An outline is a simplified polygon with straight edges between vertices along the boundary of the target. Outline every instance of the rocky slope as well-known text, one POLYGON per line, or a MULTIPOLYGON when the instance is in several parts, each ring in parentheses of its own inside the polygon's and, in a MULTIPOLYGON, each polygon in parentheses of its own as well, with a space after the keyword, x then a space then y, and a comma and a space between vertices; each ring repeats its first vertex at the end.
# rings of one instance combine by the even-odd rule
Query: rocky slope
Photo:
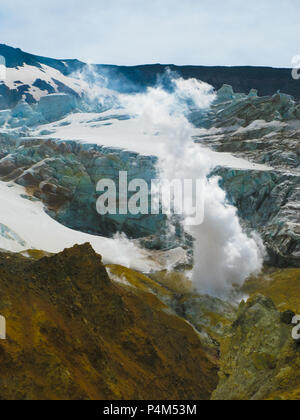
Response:
POLYGON ((213 359, 206 354, 197 333, 187 322, 177 316, 152 293, 146 290, 129 288, 123 284, 111 281, 99 257, 88 244, 66 250, 60 254, 35 260, 9 254, 0 254, 0 312, 7 320, 7 340, 0 341, 0 399, 208 399, 217 383, 217 366, 213 359))
POLYGON ((218 400, 255 400, 278 399, 300 399, 300 377, 299 373, 300 363, 300 345, 292 339, 292 319, 293 315, 288 312, 283 314, 278 311, 271 299, 262 296, 258 296, 241 305, 236 320, 232 326, 228 337, 223 343, 221 351, 222 356, 221 361, 220 383, 212 398, 218 400))
POLYGON ((195 327, 206 350, 219 364, 219 383, 213 394, 214 400, 263 400, 268 399, 300 400, 300 378, 299 374, 300 354, 299 344, 292 337, 292 317, 300 312, 299 289, 300 269, 266 269, 260 276, 249 279, 241 290, 236 290, 236 296, 247 296, 247 303, 243 300, 239 306, 233 296, 231 303, 208 296, 196 294, 193 290, 192 285, 184 273, 172 273, 162 272, 153 274, 150 278, 120 266, 109 266, 110 275, 116 281, 124 285, 154 293, 180 316, 186 319, 195 327))
POLYGON ((234 300, 230 303, 226 301, 207 295, 201 295, 194 290, 193 284, 188 277, 188 271, 181 270, 173 271, 158 271, 146 276, 140 273, 118 265, 108 265, 107 267, 113 280, 139 290, 143 290, 154 294, 175 313, 189 322, 197 331, 201 339, 202 344, 207 352, 216 361, 218 361, 220 352, 220 344, 227 332, 229 327, 236 317, 237 305, 234 300))
POLYGON ((267 399, 274 400, 300 400, 300 343, 292 339, 292 317, 300 312, 299 292, 300 270, 291 270, 271 271, 263 276, 249 280, 244 287, 244 291, 251 294, 251 298, 246 302, 242 302, 239 308, 236 319, 221 346, 221 358, 220 381, 216 390, 213 394, 213 400, 262 400, 267 399))
POLYGON ((1 384, 0 399, 174 399, 256 400, 269 399, 300 400, 300 346, 291 336, 293 315, 300 312, 299 293, 300 269, 279 270, 270 268, 261 276, 249 279, 241 290, 236 290, 236 296, 247 294, 251 298, 239 305, 196 293, 184 272, 158 272, 148 276, 121 266, 111 265, 104 267, 99 257, 87 243, 52 256, 33 250, 26 258, 16 254, 0 253, 0 313, 7 318, 7 340, 0 341, 1 384))

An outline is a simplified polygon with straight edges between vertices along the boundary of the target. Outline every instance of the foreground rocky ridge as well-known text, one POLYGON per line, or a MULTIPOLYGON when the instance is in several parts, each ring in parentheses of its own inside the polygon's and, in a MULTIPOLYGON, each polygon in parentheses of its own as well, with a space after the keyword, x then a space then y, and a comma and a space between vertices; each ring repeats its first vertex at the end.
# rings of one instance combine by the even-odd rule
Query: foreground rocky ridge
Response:
POLYGON ((299 291, 300 269, 268 270, 259 277, 249 279, 241 290, 236 290, 236 296, 247 293, 250 299, 239 305, 196 293, 184 272, 166 272, 154 273, 149 277, 121 266, 110 265, 105 268, 89 244, 70 248, 59 254, 44 256, 43 252, 31 251, 25 259, 23 255, 0 253, 0 313, 7 319, 7 340, 0 342, 0 399, 211 399, 222 400, 277 399, 300 400, 300 346, 291 336, 293 314, 300 311, 299 291))
POLYGON ((98 255, 88 244, 69 249, 57 255, 36 260, 10 254, 0 254, 0 311, 7 321, 7 340, 0 341, 0 399, 208 399, 217 383, 217 367, 212 358, 205 353, 199 337, 191 325, 171 312, 154 294, 138 289, 129 289, 125 286, 111 281, 98 255))

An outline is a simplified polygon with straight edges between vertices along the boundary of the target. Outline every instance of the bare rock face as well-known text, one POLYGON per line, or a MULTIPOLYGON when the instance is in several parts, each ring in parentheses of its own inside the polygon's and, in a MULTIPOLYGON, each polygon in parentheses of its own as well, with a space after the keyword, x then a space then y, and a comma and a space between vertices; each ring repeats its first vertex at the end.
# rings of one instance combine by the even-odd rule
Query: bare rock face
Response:
POLYGON ((291 318, 290 313, 280 313, 271 299, 262 295, 258 295, 246 302, 241 303, 236 321, 232 325, 230 333, 223 343, 221 351, 222 355, 221 359, 220 382, 213 394, 213 400, 255 400, 278 399, 298 399, 300 394, 300 344, 293 340, 291 318))
POLYGON ((217 384, 217 365, 205 352, 198 335, 191 325, 171 312, 154 294, 143 290, 133 289, 111 281, 101 261, 101 257, 94 252, 90 245, 86 244, 68 249, 57 255, 36 260, 27 259, 17 255, 0 254, 0 312, 7 320, 7 339, 0 341, 0 399, 198 399, 209 399, 217 384))

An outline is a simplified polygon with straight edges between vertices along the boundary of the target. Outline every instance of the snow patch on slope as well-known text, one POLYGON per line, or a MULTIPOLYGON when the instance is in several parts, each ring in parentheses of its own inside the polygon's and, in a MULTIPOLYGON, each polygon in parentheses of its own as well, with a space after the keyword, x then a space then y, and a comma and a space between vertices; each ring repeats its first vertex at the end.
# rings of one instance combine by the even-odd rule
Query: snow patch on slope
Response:
POLYGON ((53 68, 43 64, 40 64, 41 68, 25 64, 21 67, 11 68, 6 68, 6 75, 5 84, 11 89, 15 89, 21 85, 28 85, 29 89, 28 92, 33 96, 36 101, 39 101, 42 96, 46 96, 48 92, 32 85, 36 82, 35 81, 39 79, 50 85, 54 90, 56 92, 60 92, 55 80, 62 83, 80 95, 84 92, 85 87, 83 82, 69 76, 65 76, 59 71, 53 68))
MULTIPOLYGON (((159 157, 163 155, 166 143, 168 140, 166 133, 162 133, 154 129, 153 130, 145 129, 144 122, 134 117, 128 119, 128 111, 121 109, 111 110, 101 113, 81 113, 71 114, 57 123, 57 122, 37 127, 32 134, 34 137, 53 138, 64 141, 73 140, 83 143, 88 143, 95 144, 106 147, 113 147, 131 151, 147 156, 154 155, 159 157)), ((220 166, 243 170, 271 171, 273 168, 267 165, 263 165, 252 163, 242 158, 238 158, 229 153, 216 152, 202 147, 207 157, 209 157, 212 163, 212 167, 220 166)), ((193 134, 197 134, 199 130, 195 129, 193 134)))
POLYGON ((38 201, 33 201, 26 197, 26 192, 24 188, 15 184, 8 184, 0 181, 0 195, 1 199, 0 214, 0 248, 12 252, 21 252, 30 249, 36 249, 54 253, 61 252, 63 249, 71 247, 75 244, 91 243, 96 252, 102 255, 105 264, 113 263, 121 265, 144 272, 163 269, 171 263, 179 263, 184 257, 184 253, 182 249, 174 250, 169 256, 165 253, 153 253, 141 249, 134 243, 119 235, 113 239, 109 239, 91 235, 72 230, 60 224, 45 213, 42 203, 38 201))

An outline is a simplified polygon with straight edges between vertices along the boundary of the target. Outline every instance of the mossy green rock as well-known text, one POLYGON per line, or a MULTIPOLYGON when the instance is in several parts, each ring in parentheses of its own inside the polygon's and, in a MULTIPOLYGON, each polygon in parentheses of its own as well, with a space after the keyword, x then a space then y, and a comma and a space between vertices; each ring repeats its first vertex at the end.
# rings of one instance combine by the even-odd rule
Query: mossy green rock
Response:
POLYGON ((56 255, 36 260, 37 254, 31 259, 18 255, 0 253, 0 312, 7 320, 7 340, 0 340, 0 399, 11 400, 70 399, 112 399, 116 400, 141 399, 163 400, 168 399, 209 399, 217 384, 217 364, 206 353, 196 332, 185 320, 177 316, 152 293, 146 290, 129 288, 110 279, 99 255, 95 253, 90 244, 74 247, 56 255))
POLYGON ((231 328, 230 333, 223 342, 221 348, 221 359, 220 382, 213 394, 212 400, 235 400, 300 399, 300 346, 292 337, 292 325, 286 322, 286 318, 279 312, 271 299, 262 295, 256 295, 246 303, 242 302, 236 319, 231 328))

